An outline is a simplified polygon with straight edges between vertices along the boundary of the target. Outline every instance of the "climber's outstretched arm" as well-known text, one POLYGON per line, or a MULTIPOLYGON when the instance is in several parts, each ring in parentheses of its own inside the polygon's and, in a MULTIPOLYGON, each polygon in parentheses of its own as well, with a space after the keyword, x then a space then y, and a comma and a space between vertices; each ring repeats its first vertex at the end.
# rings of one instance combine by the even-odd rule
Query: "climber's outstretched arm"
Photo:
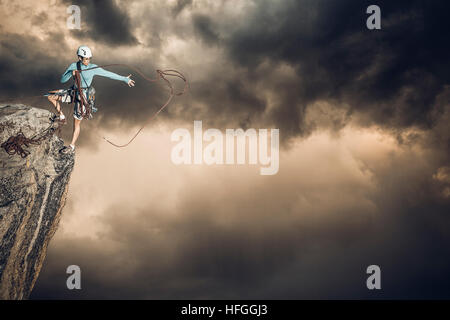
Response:
POLYGON ((133 86, 134 86, 134 80, 131 80, 130 78, 131 74, 127 77, 122 76, 112 72, 106 70, 102 68, 98 68, 93 70, 95 72, 93 76, 97 75, 109 78, 115 80, 123 81, 129 85, 130 87, 133 86))

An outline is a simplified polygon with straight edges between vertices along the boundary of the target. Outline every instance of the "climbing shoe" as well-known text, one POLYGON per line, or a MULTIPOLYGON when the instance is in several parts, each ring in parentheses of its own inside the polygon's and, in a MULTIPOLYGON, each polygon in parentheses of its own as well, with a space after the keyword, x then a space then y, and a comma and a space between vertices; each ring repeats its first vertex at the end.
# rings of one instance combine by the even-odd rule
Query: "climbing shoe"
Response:
POLYGON ((66 124, 67 122, 67 121, 64 115, 62 114, 59 115, 59 116, 55 114, 53 114, 50 118, 51 121, 54 122, 58 122, 62 124, 66 124))
POLYGON ((57 119, 60 123, 65 124, 67 123, 67 121, 64 115, 64 114, 61 113, 58 119, 57 119))
POLYGON ((60 151, 60 153, 64 154, 68 154, 74 152, 75 148, 73 145, 68 145, 70 146, 64 146, 60 151))

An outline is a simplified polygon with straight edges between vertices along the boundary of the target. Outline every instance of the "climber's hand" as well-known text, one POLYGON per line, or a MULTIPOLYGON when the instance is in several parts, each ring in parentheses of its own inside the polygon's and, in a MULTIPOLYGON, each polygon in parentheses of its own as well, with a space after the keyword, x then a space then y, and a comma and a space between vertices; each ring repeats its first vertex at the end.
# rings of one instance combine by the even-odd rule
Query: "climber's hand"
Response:
MULTIPOLYGON (((129 79, 128 84, 129 87, 131 87, 135 86, 135 81, 131 79, 129 79)), ((131 73, 129 76, 126 77, 129 78, 131 77, 131 73)))
POLYGON ((75 76, 76 72, 76 70, 73 70, 72 73, 73 76, 75 76))

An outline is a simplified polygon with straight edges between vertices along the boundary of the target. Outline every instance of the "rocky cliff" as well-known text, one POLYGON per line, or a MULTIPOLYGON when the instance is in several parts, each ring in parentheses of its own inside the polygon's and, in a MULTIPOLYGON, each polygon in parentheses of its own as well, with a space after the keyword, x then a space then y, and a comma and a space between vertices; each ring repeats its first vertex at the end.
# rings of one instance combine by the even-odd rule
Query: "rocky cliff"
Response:
MULTIPOLYGON (((10 155, 1 147, 0 152, 0 292, 0 299, 27 299, 37 279, 45 257, 48 244, 57 229, 66 198, 69 184, 70 176, 74 166, 74 154, 60 155, 59 151, 63 146, 63 141, 55 134, 49 134, 37 144, 24 145, 22 149, 29 153, 25 158, 18 154, 10 155)), ((22 132, 24 137, 29 138, 47 131, 59 125, 51 121, 52 113, 46 110, 34 108, 23 105, 0 105, 0 144, 22 132)))

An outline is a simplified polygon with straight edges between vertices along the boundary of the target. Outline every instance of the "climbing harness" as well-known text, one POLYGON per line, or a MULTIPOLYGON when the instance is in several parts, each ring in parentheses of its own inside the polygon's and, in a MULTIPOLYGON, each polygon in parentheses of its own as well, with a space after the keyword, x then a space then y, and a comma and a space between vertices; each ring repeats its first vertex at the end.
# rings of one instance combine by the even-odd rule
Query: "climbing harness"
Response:
MULTIPOLYGON (((94 108, 95 96, 95 90, 93 86, 83 87, 81 79, 82 76, 81 61, 77 61, 77 71, 75 74, 75 83, 73 87, 72 87, 75 93, 72 100, 76 105, 77 111, 76 113, 85 119, 92 119, 92 112, 95 112, 94 108)), ((84 83, 87 84, 84 78, 83 79, 84 83)))

